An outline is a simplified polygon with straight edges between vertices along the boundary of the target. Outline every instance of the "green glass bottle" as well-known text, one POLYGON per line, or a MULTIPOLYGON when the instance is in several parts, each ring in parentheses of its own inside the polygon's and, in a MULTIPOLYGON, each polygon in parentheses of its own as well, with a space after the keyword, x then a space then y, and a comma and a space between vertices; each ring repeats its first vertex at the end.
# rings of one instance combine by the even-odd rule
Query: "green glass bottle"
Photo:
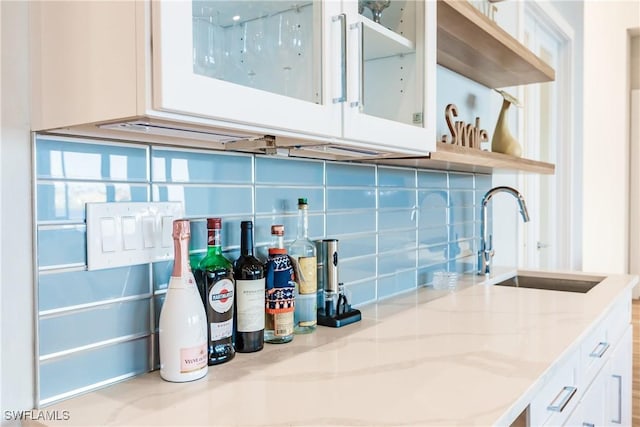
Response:
POLYGON ((204 301, 208 324, 208 343, 209 365, 219 364, 231 360, 235 355, 233 343, 233 320, 235 289, 232 264, 223 256, 220 236, 222 225, 221 218, 207 218, 208 240, 207 255, 199 262, 195 274, 204 301))

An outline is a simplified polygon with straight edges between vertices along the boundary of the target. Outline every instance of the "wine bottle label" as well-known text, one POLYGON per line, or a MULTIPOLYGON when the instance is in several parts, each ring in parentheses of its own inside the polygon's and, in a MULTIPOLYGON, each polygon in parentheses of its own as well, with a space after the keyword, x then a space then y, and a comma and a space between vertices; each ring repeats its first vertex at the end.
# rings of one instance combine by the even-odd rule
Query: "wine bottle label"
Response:
POLYGON ((316 325, 317 321, 317 294, 296 294, 295 311, 296 325, 304 327, 316 325))
POLYGON ((263 330, 265 325, 264 299, 265 285, 265 278, 254 280, 236 280, 236 292, 237 324, 237 331, 242 332, 251 332, 263 330))
POLYGON ((196 371, 206 367, 208 362, 208 355, 206 343, 200 345, 188 348, 180 348, 180 358, 181 362, 180 373, 186 373, 196 371))
POLYGON ((298 263, 298 271, 299 275, 296 279, 299 284, 299 294, 316 294, 317 290, 317 266, 316 257, 298 257, 297 261, 298 263))
POLYGON ((271 256, 267 263, 265 299, 265 310, 267 314, 271 314, 293 312, 295 307, 295 287, 296 283, 293 279, 293 269, 288 255, 279 255, 271 256))
POLYGON ((233 306, 234 290, 233 282, 229 279, 225 278, 220 280, 213 285, 210 290, 208 299, 210 305, 213 310, 221 314, 225 313, 233 306))
POLYGON ((215 322, 210 323, 210 340, 213 342, 227 338, 231 337, 233 332, 233 319, 228 319, 230 320, 219 322, 215 322))
POLYGON ((292 311, 285 313, 277 313, 273 315, 274 325, 274 336, 287 336, 293 334, 293 328, 294 324, 292 311))

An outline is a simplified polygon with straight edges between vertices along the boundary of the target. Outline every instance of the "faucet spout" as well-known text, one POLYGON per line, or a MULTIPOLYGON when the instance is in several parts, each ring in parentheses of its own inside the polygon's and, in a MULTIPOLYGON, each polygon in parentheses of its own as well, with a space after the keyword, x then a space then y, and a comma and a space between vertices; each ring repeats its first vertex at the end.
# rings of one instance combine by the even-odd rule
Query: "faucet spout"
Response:
POLYGON ((478 274, 483 275, 489 275, 491 272, 492 259, 495 253, 492 246, 492 238, 488 230, 488 212, 487 205, 494 195, 501 192, 505 192, 512 195, 517 200, 522 218, 524 222, 529 222, 530 218, 524 197, 519 191, 511 187, 505 186, 500 186, 490 189, 484 196, 481 205, 482 211, 481 234, 482 238, 478 255, 478 274))

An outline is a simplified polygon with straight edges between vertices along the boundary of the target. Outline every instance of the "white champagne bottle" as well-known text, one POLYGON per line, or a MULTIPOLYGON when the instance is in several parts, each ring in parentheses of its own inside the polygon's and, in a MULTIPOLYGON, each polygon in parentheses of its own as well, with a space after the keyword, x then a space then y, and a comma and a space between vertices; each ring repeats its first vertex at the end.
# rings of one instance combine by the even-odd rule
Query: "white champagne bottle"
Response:
POLYGON ((208 370, 207 325, 205 310, 197 288, 190 266, 188 258, 188 247, 190 235, 190 225, 188 220, 174 220, 173 225, 174 255, 174 266, 166 296, 160 315, 159 327, 160 373, 162 379, 173 382, 183 382, 195 380, 204 377, 208 370))

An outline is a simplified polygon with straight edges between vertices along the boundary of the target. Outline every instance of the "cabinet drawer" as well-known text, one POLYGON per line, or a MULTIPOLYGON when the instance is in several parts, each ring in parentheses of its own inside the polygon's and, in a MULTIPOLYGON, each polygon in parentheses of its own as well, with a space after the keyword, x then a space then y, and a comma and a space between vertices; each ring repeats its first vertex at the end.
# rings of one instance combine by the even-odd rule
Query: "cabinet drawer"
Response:
POLYGON ((535 398, 530 403, 530 424, 535 426, 548 424, 561 425, 573 410, 577 403, 581 391, 578 388, 578 371, 580 364, 580 351, 576 349, 562 362, 550 372, 546 376, 547 381, 535 398))
POLYGON ((584 387, 589 385, 603 366, 616 343, 623 334, 626 328, 630 323, 630 314, 631 304, 630 299, 624 298, 613 306, 609 311, 605 317, 587 337, 583 341, 580 347, 581 373, 580 384, 584 387))

